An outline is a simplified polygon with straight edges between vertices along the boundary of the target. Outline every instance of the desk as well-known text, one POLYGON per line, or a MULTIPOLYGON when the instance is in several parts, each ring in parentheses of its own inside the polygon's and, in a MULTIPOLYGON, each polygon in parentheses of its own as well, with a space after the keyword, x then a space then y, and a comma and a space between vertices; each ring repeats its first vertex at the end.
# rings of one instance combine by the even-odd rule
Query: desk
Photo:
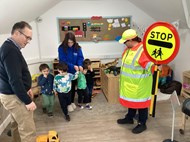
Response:
POLYGON ((115 104, 119 103, 119 75, 115 76, 112 74, 105 74, 104 70, 102 68, 101 70, 101 88, 108 102, 108 103, 115 104))

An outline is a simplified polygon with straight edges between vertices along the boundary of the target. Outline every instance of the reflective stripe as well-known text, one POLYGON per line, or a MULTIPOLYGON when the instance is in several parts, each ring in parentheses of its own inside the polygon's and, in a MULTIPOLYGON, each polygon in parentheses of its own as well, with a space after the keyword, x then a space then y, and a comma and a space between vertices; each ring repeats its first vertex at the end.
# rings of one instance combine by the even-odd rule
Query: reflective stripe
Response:
POLYGON ((132 102, 144 102, 151 99, 151 96, 147 98, 140 99, 136 99, 128 98, 122 95, 120 95, 120 98, 127 101, 132 102))
POLYGON ((152 64, 152 62, 148 62, 145 68, 147 71, 148 69, 152 64))
POLYGON ((144 70, 141 66, 137 66, 129 65, 124 63, 123 66, 123 67, 128 68, 135 70, 144 70))
POLYGON ((123 71, 122 70, 121 75, 127 76, 125 77, 138 78, 145 78, 150 76, 152 74, 148 73, 150 74, 130 74, 123 71))
POLYGON ((141 46, 136 53, 131 64, 132 65, 134 66, 134 64, 136 60, 143 48, 142 45, 141 46))
POLYGON ((128 68, 135 70, 145 70, 140 66, 134 66, 135 62, 143 48, 142 44, 141 46, 136 53, 133 59, 131 64, 130 65, 125 63, 123 63, 123 67, 128 68))
POLYGON ((130 107, 131 108, 137 109, 146 108, 150 107, 151 100, 148 100, 144 102, 130 102, 126 100, 124 100, 120 98, 119 100, 121 104, 122 105, 128 108, 130 107))

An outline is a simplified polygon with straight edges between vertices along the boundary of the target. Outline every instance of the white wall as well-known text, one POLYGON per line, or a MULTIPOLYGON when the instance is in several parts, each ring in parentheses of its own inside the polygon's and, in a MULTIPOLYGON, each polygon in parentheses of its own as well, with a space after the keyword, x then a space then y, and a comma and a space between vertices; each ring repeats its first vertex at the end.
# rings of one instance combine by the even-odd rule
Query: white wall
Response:
POLYGON ((175 59, 170 63, 174 71, 174 79, 182 82, 182 75, 184 71, 190 70, 190 61, 189 63, 190 59, 190 30, 188 29, 181 29, 179 30, 180 42, 180 48, 178 53, 175 59))
MULTIPOLYGON (((39 72, 38 69, 38 65, 34 65, 38 62, 40 62, 40 56, 41 56, 39 52, 40 51, 39 48, 38 43, 39 39, 38 41, 37 27, 35 22, 30 22, 32 23, 28 23, 32 26, 33 32, 32 40, 25 48, 24 47, 21 51, 26 60, 29 65, 29 68, 31 72, 31 74, 35 74, 39 72)), ((2 34, 1 36, 0 34, 0 46, 2 45, 5 40, 11 36, 11 34, 2 34)), ((10 28, 10 33, 11 33, 12 28, 11 30, 10 28)))
POLYGON ((10 38, 10 34, 1 34, 0 37, 0 47, 9 36, 10 38))
MULTIPOLYGON (((32 41, 23 49, 22 50, 23 55, 28 62, 29 64, 32 60, 34 62, 39 61, 40 54, 39 53, 38 40, 36 27, 36 23, 34 22, 30 22, 32 23, 28 23, 32 26, 33 32, 32 41)), ((0 35, 0 46, 2 45, 5 40, 11 36, 11 30, 13 29, 10 29, 10 34, 4 34, 0 35)))
POLYGON ((38 41, 39 41, 38 38, 36 24, 35 22, 30 22, 32 23, 29 23, 32 27, 33 34, 32 39, 32 41, 24 48, 22 50, 23 55, 27 61, 28 64, 36 62, 39 62, 40 57, 38 41))
MULTIPOLYGON (((39 31, 40 35, 39 40, 40 38, 40 44, 41 56, 43 59, 54 58, 58 57, 58 53, 57 51, 59 43, 58 28, 58 18, 88 17, 89 18, 92 16, 115 17, 120 16, 132 16, 132 20, 139 24, 140 25, 145 27, 154 21, 154 20, 147 15, 136 7, 127 1, 121 0, 119 0, 114 2, 103 0, 105 1, 63 1, 51 9, 41 16, 42 21, 38 23, 39 31)), ((95 43, 91 42, 80 42, 85 58, 111 58, 120 57, 123 50, 124 46, 115 41, 106 42, 108 41, 104 42, 95 43)))
MULTIPOLYGON (((38 23, 38 22, 34 21, 30 23, 33 28, 33 39, 30 44, 25 47, 22 51, 29 65, 32 74, 38 73, 38 67, 41 62, 48 61, 52 60, 58 56, 57 50, 59 43, 57 18, 89 17, 94 16, 112 17, 123 16, 132 16, 132 21, 141 27, 145 28, 152 24, 154 20, 142 11, 132 4, 126 0, 120 0, 113 2, 107 0, 101 1, 79 1, 63 1, 42 15, 41 14, 42 21, 38 23), (37 32, 39 28, 39 33, 37 32)), ((97 43, 89 42, 79 42, 82 47, 85 58, 89 57, 92 58, 115 58, 116 56, 120 56, 123 50, 124 46, 114 41, 108 42, 101 42, 97 43)), ((189 29, 183 30, 179 29, 179 33, 181 42, 179 53, 176 57, 170 64, 174 70, 174 78, 177 80, 182 81, 182 72, 190 69, 190 62, 189 64, 190 58, 189 54, 190 52, 189 41, 190 37, 190 33, 189 29)), ((0 35, 0 46, 6 38, 10 36, 9 33, 5 35, 0 35)))
MULTIPOLYGON (((120 0, 116 2, 104 1, 64 1, 60 3, 42 15, 40 16, 41 20, 40 22, 35 21, 31 23, 33 30, 33 39, 30 45, 23 50, 23 54, 26 58, 27 62, 29 63, 29 67, 32 74, 38 73, 38 67, 41 62, 47 62, 54 59, 58 57, 58 52, 57 52, 59 44, 58 27, 58 18, 66 17, 67 18, 80 17, 103 16, 103 17, 132 16, 132 20, 135 24, 145 28, 153 22, 154 20, 128 1, 120 0)), ((104 58, 103 62, 110 61, 109 59, 114 59, 112 58, 120 57, 123 50, 125 46, 115 41, 109 41, 101 42, 97 43, 91 42, 80 42, 85 58, 104 58)), ((137 27, 138 33, 142 32, 137 27)))

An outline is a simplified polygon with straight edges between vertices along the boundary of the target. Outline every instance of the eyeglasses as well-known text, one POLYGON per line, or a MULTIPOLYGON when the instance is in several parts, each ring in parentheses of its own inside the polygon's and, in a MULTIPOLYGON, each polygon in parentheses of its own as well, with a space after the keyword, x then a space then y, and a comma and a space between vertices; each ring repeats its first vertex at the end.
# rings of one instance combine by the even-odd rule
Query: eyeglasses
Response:
POLYGON ((28 36, 22 32, 20 30, 19 32, 23 35, 24 35, 27 40, 27 41, 31 41, 33 39, 29 36, 28 36))

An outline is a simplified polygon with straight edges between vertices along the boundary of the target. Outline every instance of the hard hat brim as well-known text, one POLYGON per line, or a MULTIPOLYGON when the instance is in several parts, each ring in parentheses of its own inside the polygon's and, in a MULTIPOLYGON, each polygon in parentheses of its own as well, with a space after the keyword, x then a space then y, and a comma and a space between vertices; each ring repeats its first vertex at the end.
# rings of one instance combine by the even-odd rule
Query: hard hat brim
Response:
POLYGON ((121 38, 119 41, 119 43, 123 44, 126 40, 125 40, 121 38))

